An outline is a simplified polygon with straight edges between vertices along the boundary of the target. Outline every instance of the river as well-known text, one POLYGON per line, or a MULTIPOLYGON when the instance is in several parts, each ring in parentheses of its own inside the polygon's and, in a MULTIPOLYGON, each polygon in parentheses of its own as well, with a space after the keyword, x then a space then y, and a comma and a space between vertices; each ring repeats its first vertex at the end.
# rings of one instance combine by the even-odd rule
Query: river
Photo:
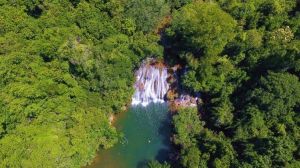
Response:
POLYGON ((170 117, 168 111, 168 107, 166 103, 152 103, 145 107, 143 106, 134 106, 130 108, 127 112, 124 112, 117 116, 116 122, 115 124, 116 128, 124 134, 124 138, 116 145, 112 148, 107 150, 100 150, 97 155, 92 164, 87 168, 142 168, 146 166, 147 161, 155 159, 161 161, 167 161, 171 152, 171 145, 170 141, 171 129, 170 117))
POLYGON ((132 105, 127 112, 124 112, 116 116, 116 120, 114 125, 118 131, 123 133, 124 137, 113 148, 106 150, 100 150, 97 155, 93 163, 86 168, 144 168, 149 160, 157 160, 161 162, 169 160, 169 154, 171 153, 172 147, 170 140, 171 134, 171 119, 170 114, 168 111, 168 104, 165 102, 164 97, 166 95, 169 85, 167 81, 168 75, 166 67, 162 66, 150 65, 149 61, 143 63, 140 68, 136 72, 136 82, 134 86, 135 92, 132 98, 132 105))

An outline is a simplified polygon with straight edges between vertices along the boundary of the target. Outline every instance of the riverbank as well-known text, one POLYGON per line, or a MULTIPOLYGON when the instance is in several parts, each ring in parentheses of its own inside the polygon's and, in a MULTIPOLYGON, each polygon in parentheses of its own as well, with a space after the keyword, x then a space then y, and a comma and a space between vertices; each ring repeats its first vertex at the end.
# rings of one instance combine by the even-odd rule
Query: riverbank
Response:
POLYGON ((170 141, 171 133, 171 117, 168 111, 168 107, 167 103, 158 103, 156 104, 150 104, 146 107, 142 106, 131 106, 127 112, 122 112, 115 116, 114 125, 118 131, 123 133, 122 139, 121 137, 118 143, 112 148, 105 150, 100 150, 90 166, 85 167, 87 168, 97 168, 101 167, 110 168, 118 168, 122 167, 129 168, 145 166, 149 160, 169 161, 170 159, 169 154, 173 153, 172 141, 170 141))

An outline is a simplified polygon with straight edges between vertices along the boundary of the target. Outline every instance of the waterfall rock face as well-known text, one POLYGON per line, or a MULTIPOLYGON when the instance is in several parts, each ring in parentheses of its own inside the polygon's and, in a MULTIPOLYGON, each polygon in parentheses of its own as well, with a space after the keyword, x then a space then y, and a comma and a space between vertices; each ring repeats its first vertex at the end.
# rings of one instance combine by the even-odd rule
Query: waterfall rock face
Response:
POLYGON ((160 102, 160 103, 164 102, 164 97, 167 92, 169 88, 169 85, 167 81, 168 76, 167 69, 166 67, 157 67, 153 65, 145 64, 143 64, 136 73, 136 82, 134 86, 135 88, 135 92, 132 99, 132 105, 137 105, 142 104, 140 105, 146 106, 150 103, 153 102, 155 103, 160 102))

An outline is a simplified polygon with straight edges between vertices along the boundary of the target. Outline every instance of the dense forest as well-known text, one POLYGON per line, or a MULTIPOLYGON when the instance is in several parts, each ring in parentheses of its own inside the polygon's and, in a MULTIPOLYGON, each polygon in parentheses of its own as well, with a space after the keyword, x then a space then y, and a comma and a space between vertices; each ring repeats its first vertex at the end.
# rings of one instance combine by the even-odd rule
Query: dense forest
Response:
POLYGON ((162 0, 0 0, 0 168, 80 167, 90 163, 99 147, 106 149, 117 143, 121 134, 110 124, 108 119, 111 114, 125 111, 133 93, 134 72, 146 57, 161 59, 171 65, 180 64, 188 70, 180 76, 182 88, 191 94, 201 94, 201 101, 197 108, 180 108, 173 117, 174 133, 172 139, 178 151, 178 159, 172 163, 160 163, 154 160, 148 164, 150 168, 184 167, 188 168, 217 167, 215 168, 235 167, 252 168, 256 167, 300 167, 300 1, 294 0, 162 0))
POLYGON ((214 3, 191 3, 172 13, 172 22, 170 27, 166 29, 166 35, 169 40, 169 46, 177 57, 187 65, 188 69, 182 80, 187 90, 195 93, 200 92, 203 101, 198 113, 197 109, 185 108, 179 110, 178 115, 174 116, 174 124, 176 133, 174 142, 180 147, 180 167, 194 168, 199 167, 213 167, 220 168, 231 167, 256 168, 279 167, 300 167, 300 58, 300 4, 293 0, 255 0, 251 1, 221 0, 214 3))
POLYGON ((15 1, 5 0, 0 2, 0 167, 18 168, 23 167, 33 168, 60 167, 79 167, 87 164, 92 160, 98 147, 108 148, 116 143, 119 135, 113 127, 109 125, 108 117, 111 113, 115 113, 123 110, 130 99, 133 92, 134 75, 133 71, 146 56, 157 57, 162 57, 163 49, 157 42, 160 37, 148 31, 154 28, 166 8, 155 2, 149 10, 145 1, 125 1, 80 1, 55 0, 43 1, 15 1), (144 22, 149 22, 145 25, 134 20, 145 10, 149 11, 150 16, 145 16, 144 22))

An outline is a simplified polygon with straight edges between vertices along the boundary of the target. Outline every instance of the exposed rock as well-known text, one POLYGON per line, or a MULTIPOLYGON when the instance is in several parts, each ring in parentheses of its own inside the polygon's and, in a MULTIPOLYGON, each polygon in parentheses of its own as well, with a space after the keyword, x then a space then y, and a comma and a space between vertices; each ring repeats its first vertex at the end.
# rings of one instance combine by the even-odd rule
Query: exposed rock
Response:
POLYGON ((113 114, 111 114, 109 118, 109 122, 111 126, 115 118, 113 114))
POLYGON ((181 95, 180 97, 174 100, 175 107, 176 106, 181 106, 186 107, 190 106, 192 107, 197 106, 197 103, 198 99, 199 98, 188 95, 181 95))

